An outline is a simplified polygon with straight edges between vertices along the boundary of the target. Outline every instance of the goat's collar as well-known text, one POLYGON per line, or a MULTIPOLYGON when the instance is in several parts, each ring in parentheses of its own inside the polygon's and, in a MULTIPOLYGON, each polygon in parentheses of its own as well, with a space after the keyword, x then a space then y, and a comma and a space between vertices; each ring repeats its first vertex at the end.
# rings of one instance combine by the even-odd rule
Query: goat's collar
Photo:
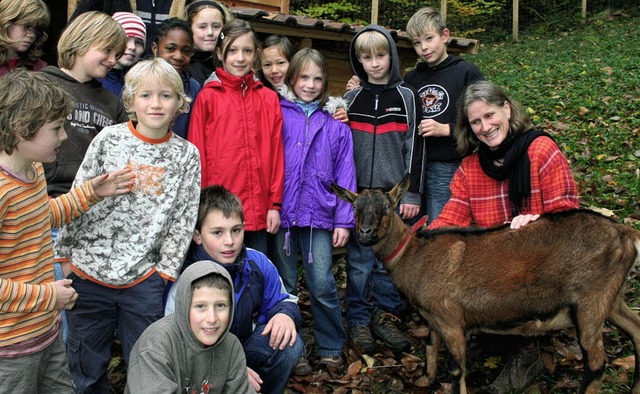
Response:
POLYGON ((383 263, 387 263, 397 256, 403 249, 413 234, 426 224, 428 218, 426 215, 421 218, 414 224, 411 226, 410 230, 399 244, 395 250, 388 256, 382 260, 383 263))

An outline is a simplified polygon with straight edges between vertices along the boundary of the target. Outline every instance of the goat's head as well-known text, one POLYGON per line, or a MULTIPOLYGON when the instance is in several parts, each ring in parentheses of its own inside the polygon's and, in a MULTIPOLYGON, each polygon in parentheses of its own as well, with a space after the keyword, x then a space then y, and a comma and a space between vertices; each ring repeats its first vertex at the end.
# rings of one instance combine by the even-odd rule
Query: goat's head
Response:
POLYGON ((408 189, 410 181, 409 175, 406 175, 390 192, 386 193, 376 189, 365 189, 359 194, 343 188, 335 184, 332 185, 334 193, 341 199, 350 203, 354 206, 355 216, 355 233, 358 240, 363 246, 370 246, 374 245, 386 237, 390 221, 400 198, 408 189))

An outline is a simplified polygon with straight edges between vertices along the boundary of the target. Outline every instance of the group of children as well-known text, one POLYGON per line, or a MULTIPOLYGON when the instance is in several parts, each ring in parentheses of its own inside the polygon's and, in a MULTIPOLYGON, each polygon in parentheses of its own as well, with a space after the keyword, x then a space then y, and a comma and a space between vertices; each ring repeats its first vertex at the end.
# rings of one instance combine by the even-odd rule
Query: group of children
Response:
MULTIPOLYGON (((288 38, 272 35, 262 45, 248 22, 231 19, 225 7, 213 1, 187 1, 182 18, 170 18, 157 25, 151 46, 152 59, 139 60, 147 40, 145 25, 135 14, 87 12, 72 20, 58 42, 58 67, 48 66, 38 73, 14 71, 0 78, 1 109, 0 114, 0 181, 3 185, 1 239, 9 257, 0 262, 0 358, 12 361, 12 386, 19 392, 34 392, 55 386, 62 392, 109 392, 107 373, 114 338, 120 340, 129 369, 127 392, 204 392, 208 391, 282 393, 291 374, 311 372, 300 333, 302 318, 297 303, 298 258, 301 254, 311 305, 315 355, 319 364, 333 369, 343 366, 343 346, 348 339, 364 353, 375 350, 372 333, 396 352, 410 346, 396 325, 404 301, 370 248, 358 244, 350 233, 354 225, 353 208, 332 193, 332 182, 351 190, 370 188, 388 190, 410 172, 412 188, 399 205, 399 214, 409 222, 425 211, 424 196, 448 183, 444 176, 428 176, 438 162, 453 169, 461 158, 441 152, 455 152, 451 134, 455 102, 465 84, 483 76, 474 66, 445 52, 449 33, 437 11, 421 8, 406 26, 422 63, 403 80, 393 37, 382 27, 370 25, 355 36, 349 49, 355 76, 343 100, 328 97, 328 63, 316 49, 294 50, 288 38), (333 271, 333 248, 347 246, 346 330, 333 271), (65 357, 59 310, 66 309, 69 326, 65 357), (64 276, 53 282, 54 251, 64 276), (23 358, 38 366, 27 373, 21 367, 23 358), (258 76, 253 72, 259 60, 262 66, 258 76), (30 230, 37 218, 39 231, 30 230)), ((8 23, 10 37, 0 37, 0 66, 11 68, 32 62, 46 18, 29 10, 44 6, 40 0, 25 0, 11 19, 2 16, 8 1, 0 1, 0 23, 8 23), (27 47, 16 34, 29 38, 27 47)))

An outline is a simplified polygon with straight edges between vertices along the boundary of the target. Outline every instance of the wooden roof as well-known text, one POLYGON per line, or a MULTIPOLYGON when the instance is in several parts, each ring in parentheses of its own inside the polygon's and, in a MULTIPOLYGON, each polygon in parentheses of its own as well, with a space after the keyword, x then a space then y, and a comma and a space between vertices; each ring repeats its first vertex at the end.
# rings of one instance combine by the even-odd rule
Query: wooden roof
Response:
MULTIPOLYGON (((236 18, 249 21, 257 33, 276 34, 305 38, 335 41, 350 42, 355 34, 366 26, 354 25, 327 20, 323 20, 304 16, 290 15, 254 8, 244 7, 229 7, 236 18)), ((479 40, 453 37, 448 42, 448 51, 454 53, 478 53, 479 40)), ((396 47, 414 49, 407 33, 400 30, 388 29, 392 36, 396 41, 396 47)))

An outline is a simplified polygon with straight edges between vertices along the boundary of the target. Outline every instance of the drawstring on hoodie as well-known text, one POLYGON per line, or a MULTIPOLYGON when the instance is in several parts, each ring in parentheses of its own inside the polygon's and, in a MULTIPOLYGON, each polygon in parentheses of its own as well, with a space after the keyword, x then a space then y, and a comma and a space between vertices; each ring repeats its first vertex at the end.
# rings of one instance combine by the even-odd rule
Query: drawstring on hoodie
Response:
POLYGON ((308 260, 308 264, 313 264, 312 246, 313 234, 313 226, 310 226, 310 236, 309 249, 308 260))

